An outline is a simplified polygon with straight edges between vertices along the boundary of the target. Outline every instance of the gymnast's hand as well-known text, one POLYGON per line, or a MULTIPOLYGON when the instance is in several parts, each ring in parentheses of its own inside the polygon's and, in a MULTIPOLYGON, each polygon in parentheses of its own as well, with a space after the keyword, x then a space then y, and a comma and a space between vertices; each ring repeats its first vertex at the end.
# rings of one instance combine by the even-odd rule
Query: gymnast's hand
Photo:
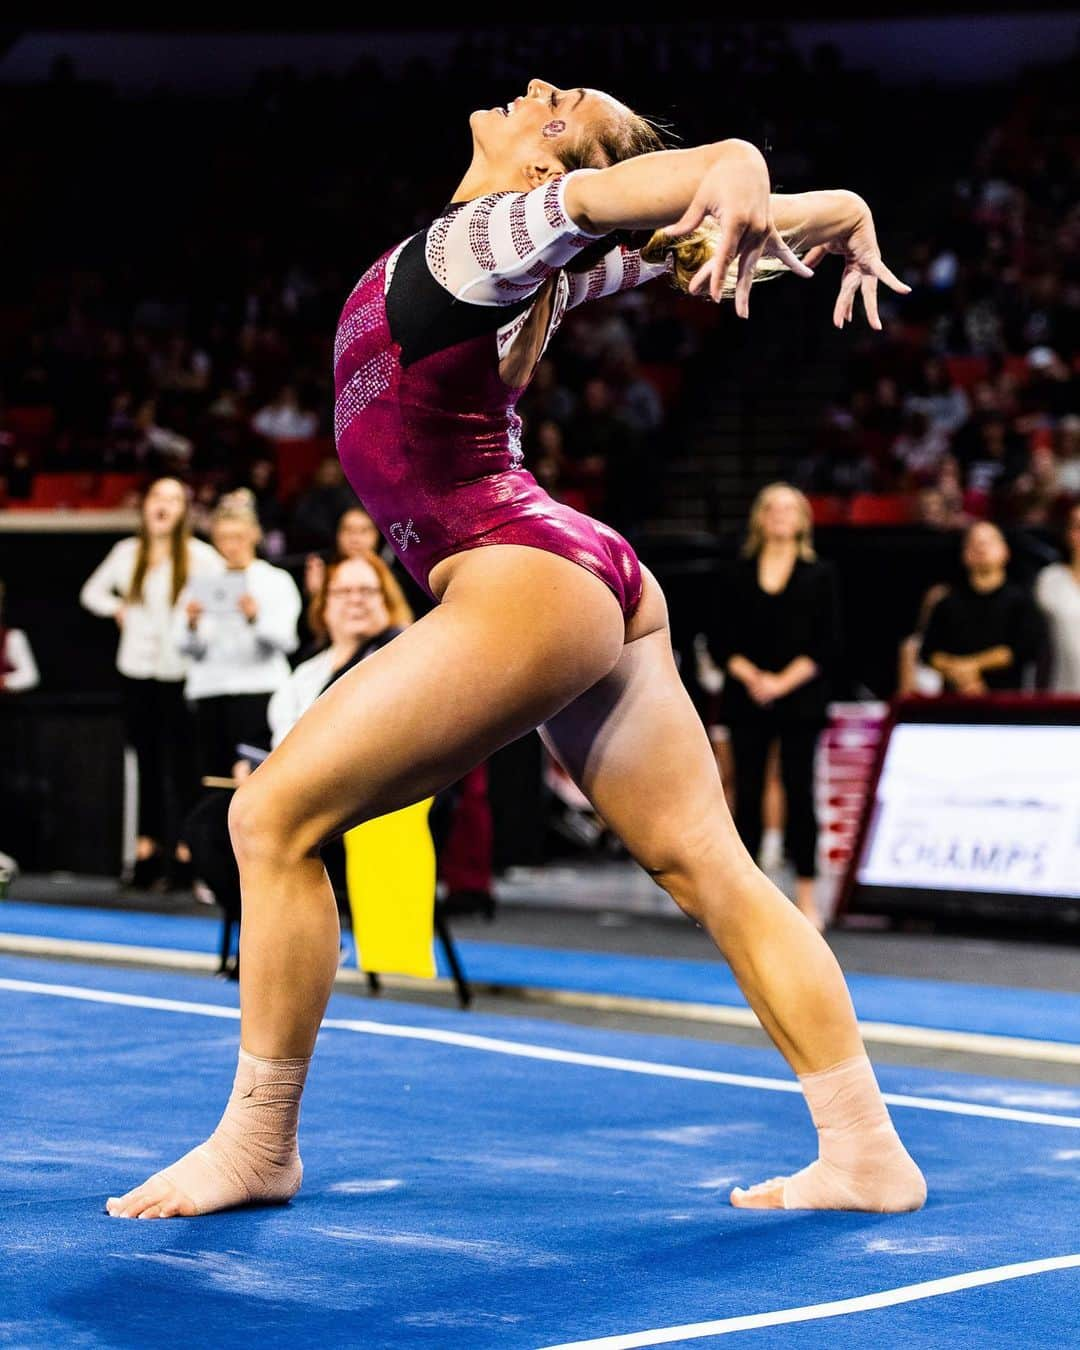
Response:
POLYGON ((900 280, 882 261, 870 208, 859 196, 847 193, 854 208, 842 223, 837 224, 831 237, 811 248, 804 257, 805 264, 813 268, 828 252, 837 254, 844 258, 844 269, 833 315, 834 325, 839 328, 852 321, 855 296, 860 290, 868 322, 873 329, 880 331, 882 327, 877 304, 877 286, 879 279, 898 294, 909 294, 911 288, 900 280))
POLYGON ((667 235, 676 238, 696 230, 708 215, 720 226, 715 251, 689 282, 690 294, 708 293, 713 301, 719 302, 730 265, 737 259, 738 265, 734 299, 736 312, 741 318, 748 318, 749 297, 756 264, 762 256, 776 257, 799 276, 812 277, 812 269, 801 262, 782 238, 773 219, 768 171, 763 155, 747 142, 724 142, 726 153, 715 159, 702 178, 694 198, 680 220, 664 229, 667 235))

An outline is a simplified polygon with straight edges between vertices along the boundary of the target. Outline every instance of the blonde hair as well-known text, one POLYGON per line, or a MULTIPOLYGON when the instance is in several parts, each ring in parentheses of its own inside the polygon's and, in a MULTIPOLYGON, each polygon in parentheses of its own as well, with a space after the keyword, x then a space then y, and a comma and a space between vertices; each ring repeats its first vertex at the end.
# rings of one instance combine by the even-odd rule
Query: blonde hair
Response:
POLYGON ((749 515, 746 540, 741 551, 745 557, 755 557, 760 553, 765 541, 762 517, 770 498, 779 491, 789 492, 796 498, 802 518, 802 527, 797 536, 797 555, 802 561, 813 562, 817 556, 813 546, 813 517, 811 505, 805 494, 787 482, 777 481, 762 488, 755 497, 749 515))
MULTIPOLYGON (((185 508, 173 529, 170 539, 170 546, 172 570, 172 603, 175 604, 188 579, 189 553, 188 546, 191 536, 190 511, 190 498, 187 488, 176 478, 166 476, 151 483, 143 497, 143 507, 150 492, 161 483, 173 482, 180 486, 185 495, 185 508)), ((143 510, 140 517, 136 557, 132 577, 125 599, 127 604, 142 604, 145 579, 149 564, 151 542, 143 510)))
POLYGON ((365 562, 376 572, 390 621, 390 626, 404 628, 414 623, 414 614, 397 580, 384 560, 376 554, 365 552, 353 558, 336 559, 326 565, 321 585, 311 599, 308 610, 308 623, 313 634, 324 640, 328 635, 325 614, 328 595, 335 574, 341 567, 358 560, 365 562))
POLYGON ((211 515, 211 528, 221 522, 236 522, 250 525, 261 540, 262 534, 257 512, 254 495, 249 488, 239 488, 221 496, 211 515))
MULTIPOLYGON (((675 239, 662 230, 655 231, 641 250, 641 256, 647 263, 660 264, 670 258, 673 262, 672 279, 677 288, 688 293, 691 280, 695 274, 714 254, 721 231, 719 223, 711 216, 706 216, 703 222, 691 234, 675 239)), ((790 270, 786 263, 775 257, 763 257, 756 263, 751 284, 775 278, 790 270)), ((729 299, 734 296, 738 272, 738 258, 729 267, 722 286, 722 298, 729 299)), ((782 239, 795 253, 799 253, 801 230, 797 228, 781 232, 782 239)))
MULTIPOLYGON (((627 109, 625 116, 608 118, 573 141, 556 141, 555 151, 567 172, 581 168, 603 168, 635 157, 667 149, 670 127, 627 109)), ((662 230, 655 231, 643 242, 646 232, 614 231, 580 253, 567 266, 568 272, 588 271, 616 242, 640 248, 642 259, 656 265, 673 258, 672 280, 678 289, 688 293, 690 279, 714 254, 721 227, 713 217, 707 215, 701 225, 690 234, 676 239, 662 230)), ((755 266, 752 283, 774 278, 790 270, 780 259, 763 257, 755 266)), ((737 260, 729 269, 722 288, 722 298, 733 298, 738 272, 737 260)), ((801 227, 780 233, 785 242, 798 255, 803 232, 801 227)))

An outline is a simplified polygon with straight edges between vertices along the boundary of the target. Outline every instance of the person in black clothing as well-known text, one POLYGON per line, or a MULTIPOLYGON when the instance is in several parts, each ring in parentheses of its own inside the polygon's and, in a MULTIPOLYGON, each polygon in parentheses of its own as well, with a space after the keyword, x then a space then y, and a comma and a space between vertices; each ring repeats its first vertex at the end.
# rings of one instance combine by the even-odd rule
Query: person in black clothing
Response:
POLYGON ((817 829, 813 784, 815 744, 826 717, 828 676, 838 639, 838 612, 832 565, 818 561, 812 546, 812 516, 804 494, 785 483, 775 483, 760 491, 750 513, 747 543, 730 588, 723 629, 714 642, 716 656, 726 673, 722 714, 730 729, 735 766, 736 827, 751 856, 757 857, 762 835, 762 794, 770 744, 779 739, 781 773, 786 799, 785 849, 796 870, 796 904, 818 928, 822 927, 815 896, 817 829))
POLYGON ((1046 640, 1045 624, 1036 601, 1025 589, 1006 580, 1006 568, 1010 555, 1006 540, 997 526, 984 520, 971 526, 964 537, 963 560, 968 579, 950 590, 933 608, 922 645, 921 659, 943 675, 948 690, 971 696, 1021 688, 1025 667, 1039 658, 1046 640))

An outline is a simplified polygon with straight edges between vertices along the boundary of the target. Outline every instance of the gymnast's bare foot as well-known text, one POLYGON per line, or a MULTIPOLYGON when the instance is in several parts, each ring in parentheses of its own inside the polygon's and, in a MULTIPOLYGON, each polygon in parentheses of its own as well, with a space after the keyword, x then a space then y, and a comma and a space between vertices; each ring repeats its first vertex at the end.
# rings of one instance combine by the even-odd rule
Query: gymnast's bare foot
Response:
POLYGON ((283 1147, 277 1140, 268 1147, 265 1141, 230 1137, 222 1123, 212 1138, 122 1197, 108 1199, 105 1210, 113 1217, 150 1219, 198 1216, 250 1204, 287 1203, 299 1190, 304 1170, 294 1142, 283 1147))
POLYGON ((746 1189, 735 1188, 729 1197, 734 1207, 760 1209, 824 1209, 898 1213, 919 1210, 926 1201, 927 1187, 922 1173, 896 1138, 896 1149, 889 1148, 884 1159, 880 1154, 844 1170, 821 1158, 792 1176, 768 1179, 746 1189))
POLYGON ((234 1087, 223 1116, 210 1139, 123 1196, 106 1201, 106 1211, 113 1217, 146 1219, 192 1217, 249 1204, 287 1203, 301 1187, 303 1169, 297 1146, 298 1107, 310 1059, 271 1060, 258 1058, 241 1049, 234 1087))

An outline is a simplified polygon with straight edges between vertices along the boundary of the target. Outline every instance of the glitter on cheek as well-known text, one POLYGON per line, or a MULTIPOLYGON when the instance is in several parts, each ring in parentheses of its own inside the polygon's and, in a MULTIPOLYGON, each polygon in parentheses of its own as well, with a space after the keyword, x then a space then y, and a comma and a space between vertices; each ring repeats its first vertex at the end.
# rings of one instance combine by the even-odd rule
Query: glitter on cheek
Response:
POLYGON ((543 135, 547 138, 553 138, 562 134, 566 128, 566 122, 560 119, 553 119, 543 126, 543 135))

